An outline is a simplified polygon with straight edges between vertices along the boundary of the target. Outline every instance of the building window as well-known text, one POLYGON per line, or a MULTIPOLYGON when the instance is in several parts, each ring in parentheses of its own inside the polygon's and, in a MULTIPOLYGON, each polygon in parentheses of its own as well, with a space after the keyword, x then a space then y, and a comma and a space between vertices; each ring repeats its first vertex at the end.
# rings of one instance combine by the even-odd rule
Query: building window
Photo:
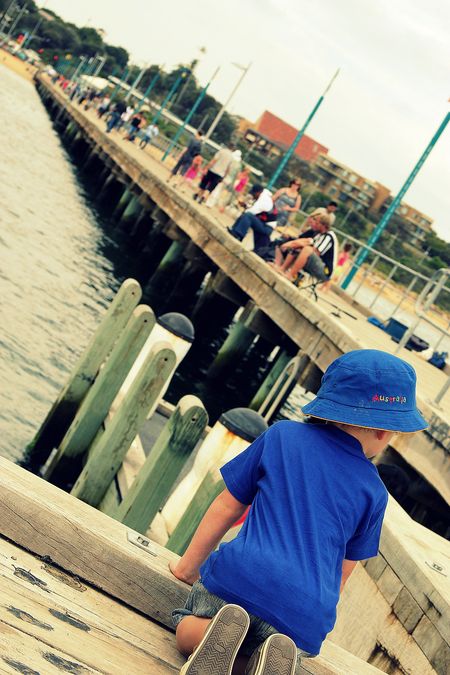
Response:
POLYGON ((328 191, 330 195, 335 195, 337 193, 337 189, 334 187, 330 187, 329 191, 328 191))
POLYGON ((404 206, 401 206, 399 210, 400 214, 403 215, 407 214, 408 210, 408 208, 404 206))

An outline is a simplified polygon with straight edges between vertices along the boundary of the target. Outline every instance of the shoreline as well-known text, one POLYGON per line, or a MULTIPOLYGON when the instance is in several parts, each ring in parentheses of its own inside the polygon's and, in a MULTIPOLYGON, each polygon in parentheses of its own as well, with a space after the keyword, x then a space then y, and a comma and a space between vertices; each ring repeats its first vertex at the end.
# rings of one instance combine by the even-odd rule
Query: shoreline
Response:
POLYGON ((0 64, 3 65, 21 77, 32 83, 34 76, 38 69, 29 63, 22 60, 3 49, 0 49, 0 64))

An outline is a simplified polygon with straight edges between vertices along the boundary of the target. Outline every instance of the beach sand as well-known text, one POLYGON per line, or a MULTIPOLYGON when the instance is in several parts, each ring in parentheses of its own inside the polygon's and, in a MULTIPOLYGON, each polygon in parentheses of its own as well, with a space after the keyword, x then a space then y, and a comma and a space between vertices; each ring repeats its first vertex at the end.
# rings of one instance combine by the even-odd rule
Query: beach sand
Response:
POLYGON ((34 75, 37 70, 37 68, 29 63, 23 61, 17 57, 11 54, 3 49, 0 49, 0 64, 5 66, 12 70, 22 77, 30 81, 32 81, 34 75))

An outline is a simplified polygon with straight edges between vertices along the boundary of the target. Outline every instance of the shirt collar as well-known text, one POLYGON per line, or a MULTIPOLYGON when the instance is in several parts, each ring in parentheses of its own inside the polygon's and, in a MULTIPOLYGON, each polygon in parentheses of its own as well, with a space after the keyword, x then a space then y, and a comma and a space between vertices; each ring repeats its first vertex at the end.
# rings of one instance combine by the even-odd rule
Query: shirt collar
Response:
POLYGON ((364 453, 361 443, 358 439, 332 424, 317 424, 324 432, 332 437, 334 442, 336 442, 346 451, 371 463, 364 453))

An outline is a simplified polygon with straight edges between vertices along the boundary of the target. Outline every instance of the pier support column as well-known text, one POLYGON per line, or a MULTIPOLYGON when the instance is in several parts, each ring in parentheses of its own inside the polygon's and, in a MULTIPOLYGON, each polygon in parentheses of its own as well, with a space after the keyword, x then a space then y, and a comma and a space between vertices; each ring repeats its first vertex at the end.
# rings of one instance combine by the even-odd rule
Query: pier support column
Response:
POLYGON ((131 200, 133 196, 132 192, 128 186, 124 186, 123 192, 120 198, 116 207, 113 212, 113 215, 116 221, 119 222, 121 218, 122 214, 131 200))
POLYGON ((167 306, 170 311, 183 311, 190 314, 190 311, 196 300, 196 296, 208 271, 201 265, 199 265, 194 261, 187 260, 182 269, 177 276, 176 280, 167 302, 167 306))
POLYGON ((140 214, 142 207, 139 196, 133 194, 124 211, 120 219, 120 226, 124 229, 130 229, 137 220, 140 214))
POLYGON ((191 316, 195 324, 197 332, 206 335, 216 333, 230 324, 237 310, 244 303, 237 303, 228 297, 218 292, 218 285, 217 278, 223 274, 219 271, 211 275, 201 290, 191 314, 191 316))
POLYGON ((260 407, 272 390, 275 383, 292 357, 286 350, 281 350, 277 356, 269 372, 263 381, 258 390, 252 399, 249 405, 249 408, 258 411, 260 407))
POLYGON ((183 255, 186 245, 185 240, 176 240, 171 243, 169 247, 149 281, 146 287, 145 292, 146 298, 150 305, 156 305, 159 311, 166 307, 166 300, 175 282, 178 277, 177 273, 183 263, 183 255))
POLYGON ((251 320, 254 314, 260 310, 250 301, 246 306, 242 315, 238 321, 232 326, 228 336, 219 351, 207 372, 207 376, 211 378, 217 377, 222 373, 225 368, 231 367, 242 357, 252 344, 255 338, 255 334, 247 325, 251 320))

